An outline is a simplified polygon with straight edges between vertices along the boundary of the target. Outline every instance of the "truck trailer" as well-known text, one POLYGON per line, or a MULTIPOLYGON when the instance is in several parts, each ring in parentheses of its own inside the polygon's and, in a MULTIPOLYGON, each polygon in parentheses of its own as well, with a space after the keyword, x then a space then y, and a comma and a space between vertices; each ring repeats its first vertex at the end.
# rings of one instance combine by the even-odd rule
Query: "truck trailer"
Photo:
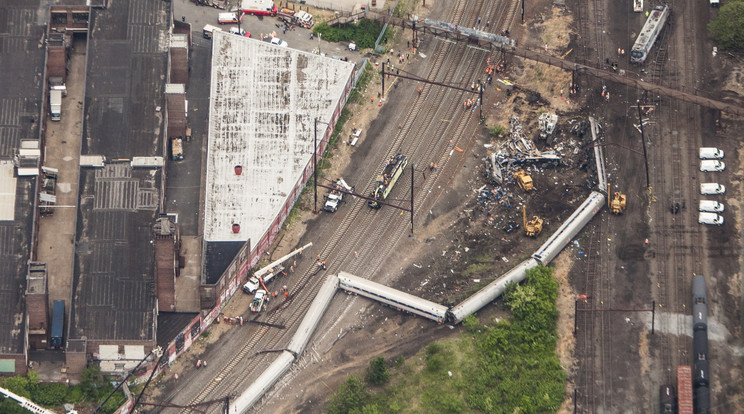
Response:
POLYGON ((60 300, 55 300, 53 303, 53 309, 51 331, 51 338, 50 343, 51 347, 56 348, 60 348, 63 346, 64 320, 65 306, 64 301, 60 300))
POLYGON ((50 115, 52 121, 60 121, 61 119, 62 90, 56 89, 52 89, 49 94, 50 104, 50 115))

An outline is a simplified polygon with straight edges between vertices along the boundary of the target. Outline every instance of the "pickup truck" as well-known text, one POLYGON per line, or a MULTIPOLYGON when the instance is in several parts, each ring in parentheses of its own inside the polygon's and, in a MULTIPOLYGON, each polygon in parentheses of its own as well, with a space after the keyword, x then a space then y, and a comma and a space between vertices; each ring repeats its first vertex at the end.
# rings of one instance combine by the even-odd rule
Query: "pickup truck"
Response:
POLYGON ((324 207, 324 210, 328 212, 336 212, 340 203, 343 202, 343 193, 335 190, 328 194, 324 207))
POLYGON ((267 306, 266 300, 268 294, 266 290, 260 289, 256 293, 252 302, 250 305, 250 310, 253 312, 260 312, 264 310, 267 306))

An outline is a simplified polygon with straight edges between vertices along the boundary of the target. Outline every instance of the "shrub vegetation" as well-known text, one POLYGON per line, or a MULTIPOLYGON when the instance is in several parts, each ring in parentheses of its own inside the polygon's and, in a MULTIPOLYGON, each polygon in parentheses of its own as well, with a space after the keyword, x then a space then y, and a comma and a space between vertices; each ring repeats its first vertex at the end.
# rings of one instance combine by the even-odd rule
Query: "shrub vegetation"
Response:
MULTIPOLYGON (((552 276, 552 268, 539 267, 528 271, 526 282, 522 285, 513 284, 508 287, 503 301, 512 314, 512 318, 489 326, 482 323, 474 316, 467 317, 463 322, 464 333, 456 338, 430 343, 416 356, 403 363, 399 357, 390 371, 390 381, 382 388, 367 387, 360 377, 352 376, 333 393, 327 408, 327 413, 397 413, 406 412, 451 413, 483 412, 488 413, 540 413, 557 411, 564 397, 566 376, 560 365, 556 353, 557 283, 552 276)), ((371 384, 370 372, 381 363, 384 368, 384 360, 379 357, 369 363, 367 382, 371 384)))

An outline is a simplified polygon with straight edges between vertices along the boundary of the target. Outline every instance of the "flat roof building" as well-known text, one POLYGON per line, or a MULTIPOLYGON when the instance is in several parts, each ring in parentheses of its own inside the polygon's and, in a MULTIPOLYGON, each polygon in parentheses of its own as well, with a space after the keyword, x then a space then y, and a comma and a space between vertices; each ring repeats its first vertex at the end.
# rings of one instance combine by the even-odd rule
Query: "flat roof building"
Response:
POLYGON ((217 246, 224 245, 232 252, 225 255, 230 261, 241 245, 249 239, 255 248, 266 236, 278 219, 283 222, 284 207, 292 204, 311 171, 315 122, 318 118, 318 148, 325 148, 326 140, 353 83, 354 64, 239 36, 215 32, 213 42, 204 224, 204 238, 208 245, 205 258, 208 284, 219 278, 227 263, 210 266, 216 259, 217 246))

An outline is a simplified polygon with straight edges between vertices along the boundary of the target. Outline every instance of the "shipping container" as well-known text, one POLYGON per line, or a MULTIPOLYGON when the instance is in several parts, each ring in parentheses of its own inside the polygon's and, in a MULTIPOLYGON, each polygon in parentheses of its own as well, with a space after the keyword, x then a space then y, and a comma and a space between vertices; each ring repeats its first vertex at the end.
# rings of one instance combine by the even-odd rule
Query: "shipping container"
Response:
POLYGON ((60 300, 55 300, 53 303, 53 312, 52 319, 51 338, 50 345, 55 348, 59 348, 63 346, 64 319, 65 307, 64 301, 60 300))
POLYGON ((678 366, 677 371, 677 376, 678 414, 693 414, 693 401, 692 378, 692 371, 690 366, 685 365, 683 366, 678 366))

